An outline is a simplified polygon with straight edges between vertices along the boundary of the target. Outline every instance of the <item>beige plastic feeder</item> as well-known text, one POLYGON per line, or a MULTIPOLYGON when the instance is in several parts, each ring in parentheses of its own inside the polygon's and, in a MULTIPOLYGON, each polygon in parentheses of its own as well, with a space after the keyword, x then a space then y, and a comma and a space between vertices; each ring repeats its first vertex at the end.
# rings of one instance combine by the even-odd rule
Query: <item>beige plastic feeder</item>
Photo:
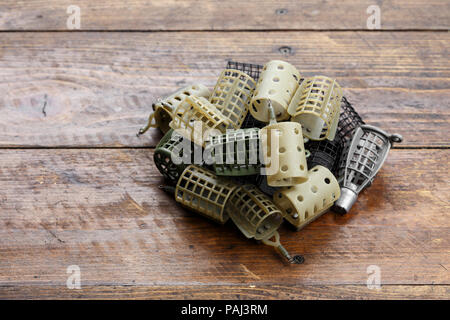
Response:
POLYGON ((222 113, 226 117, 230 120, 230 127, 236 129, 240 128, 248 112, 249 104, 255 88, 255 80, 245 73, 238 70, 226 69, 221 74, 217 82, 209 101, 215 105, 222 113))
POLYGON ((308 181, 291 187, 286 187, 279 190, 274 194, 273 199, 276 205, 281 209, 286 220, 298 229, 302 228, 327 211, 340 196, 340 186, 333 174, 326 168, 322 166, 317 166, 308 171, 308 181))
POLYGON ((339 119, 341 101, 342 99, 342 90, 339 84, 333 79, 323 76, 314 76, 316 77, 306 78, 298 88, 288 107, 288 113, 292 116, 291 121, 299 122, 302 126, 304 135, 312 140, 334 139, 339 119))
POLYGON ((158 101, 152 105, 153 111, 154 111, 149 117, 147 125, 139 131, 139 134, 143 134, 151 127, 155 128, 159 128, 164 134, 168 132, 170 128, 169 124, 172 119, 172 113, 187 96, 196 95, 194 96, 209 98, 211 94, 211 92, 208 88, 203 85, 199 84, 193 84, 182 88, 162 99, 158 99, 158 101))
POLYGON ((209 130, 217 130, 223 134, 230 125, 230 120, 223 115, 219 110, 204 97, 188 96, 176 109, 173 114, 173 118, 169 126, 198 145, 204 146, 206 141, 205 133, 209 130))
POLYGON ((250 111, 253 117, 260 121, 269 122, 268 107, 268 102, 271 101, 277 120, 279 121, 288 119, 289 115, 287 109, 292 97, 297 89, 300 78, 300 74, 294 66, 286 62, 278 60, 272 60, 265 65, 260 75, 255 91, 254 95, 251 101, 250 111))
MULTIPOLYGON (((278 187, 295 185, 303 182, 308 179, 307 163, 301 125, 295 122, 283 122, 277 123, 272 112, 273 118, 268 126, 261 129, 260 134, 265 166, 265 173, 267 176, 267 182, 269 186, 274 186, 278 187)), ((269 112, 273 110, 269 102, 269 112)))

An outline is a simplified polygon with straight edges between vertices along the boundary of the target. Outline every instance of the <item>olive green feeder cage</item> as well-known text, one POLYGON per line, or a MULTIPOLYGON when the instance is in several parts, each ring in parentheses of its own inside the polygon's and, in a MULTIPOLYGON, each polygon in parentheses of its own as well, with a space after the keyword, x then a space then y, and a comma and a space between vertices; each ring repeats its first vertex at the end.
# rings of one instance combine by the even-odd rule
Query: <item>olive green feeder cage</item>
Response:
POLYGON ((259 148, 259 133, 260 129, 256 128, 249 129, 229 130, 225 134, 210 137, 206 144, 205 153, 211 159, 205 162, 212 164, 214 170, 217 175, 232 176, 243 176, 259 174, 261 166, 259 148))
POLYGON ((259 240, 268 245, 273 246, 291 263, 299 263, 304 262, 302 258, 297 255, 294 259, 279 242, 279 238, 278 229, 283 221, 282 213, 276 206, 269 197, 264 194, 254 185, 246 184, 235 189, 227 203, 227 211, 231 219, 244 235, 248 238, 252 238, 259 240), (275 238, 275 241, 271 241, 270 238, 275 238))
POLYGON ((159 98, 157 102, 152 105, 153 113, 149 117, 146 127, 140 129, 138 135, 144 134, 149 128, 159 128, 163 134, 167 133, 170 129, 169 123, 172 119, 172 113, 184 100, 188 96, 194 95, 200 97, 209 98, 211 94, 210 90, 206 86, 199 84, 193 84, 179 89, 175 92, 164 98, 159 98))
POLYGON ((188 165, 194 163, 194 154, 202 152, 202 148, 199 146, 191 142, 176 132, 172 129, 170 129, 159 142, 154 153, 154 161, 156 166, 162 175, 173 184, 176 184, 181 174, 188 165), (183 145, 187 143, 187 146, 183 145))
POLYGON ((250 102, 256 84, 254 79, 247 74, 241 71, 233 69, 225 69, 221 74, 218 80, 210 98, 209 101, 216 106, 216 108, 220 110, 223 115, 230 120, 229 128, 239 129, 241 126, 248 112, 250 102))
POLYGON ((211 171, 195 165, 190 165, 184 170, 179 179, 175 191, 175 199, 184 206, 200 214, 223 225, 229 218, 225 208, 228 200, 233 192, 239 185, 223 177, 219 177, 211 171))
POLYGON ((172 121, 170 123, 170 127, 200 146, 204 146, 206 141, 205 136, 208 131, 224 133, 230 124, 230 120, 223 115, 215 106, 204 97, 188 96, 177 108, 174 112, 172 121))
POLYGON ((304 79, 291 100, 288 109, 288 113, 292 116, 291 121, 297 122, 302 125, 304 135, 312 140, 323 140, 325 139, 334 140, 339 120, 340 108, 342 97, 342 90, 336 80, 322 76, 317 76, 304 79))

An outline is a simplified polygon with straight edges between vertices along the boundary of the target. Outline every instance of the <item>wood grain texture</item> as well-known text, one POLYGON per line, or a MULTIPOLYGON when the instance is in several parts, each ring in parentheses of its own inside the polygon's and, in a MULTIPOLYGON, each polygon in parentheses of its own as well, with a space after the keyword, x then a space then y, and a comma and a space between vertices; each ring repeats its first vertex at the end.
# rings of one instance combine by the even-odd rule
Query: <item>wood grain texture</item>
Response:
POLYGON ((137 285, 129 286, 113 285, 109 286, 101 285, 83 287, 79 290, 71 290, 61 286, 44 285, 14 286, 0 286, 0 299, 33 299, 37 296, 41 299, 143 299, 163 299, 168 300, 177 299, 207 299, 239 300, 248 299, 256 300, 263 299, 309 300, 320 299, 356 299, 360 300, 377 299, 448 299, 450 295, 450 285, 422 285, 418 286, 404 285, 384 285, 379 290, 375 289, 368 290, 367 286, 359 285, 343 285, 335 286, 331 285, 315 286, 245 285, 203 285, 181 286, 147 286, 137 285))
POLYGON ((162 180, 152 160, 152 149, 87 150, 0 150, 0 276, 0 297, 30 297, 38 294, 44 297, 105 297, 117 291, 117 297, 170 298, 182 287, 186 297, 205 298, 208 293, 227 298, 239 297, 296 298, 305 290, 312 297, 381 298, 383 293, 370 292, 366 287, 368 265, 380 266, 382 286, 398 285, 385 290, 387 298, 448 296, 450 257, 449 234, 450 228, 448 216, 450 194, 448 166, 449 150, 392 150, 386 163, 372 187, 364 192, 348 215, 326 214, 298 233, 284 225, 281 230, 282 242, 291 253, 304 254, 306 261, 304 265, 286 265, 271 248, 247 239, 230 223, 220 226, 176 205, 172 197, 157 188, 162 180), (68 292, 64 287, 68 276, 65 271, 70 264, 81 267, 82 286, 89 288, 84 292, 68 292), (423 288, 403 285, 444 285, 423 288), (328 288, 336 288, 336 292, 324 293, 328 288))
POLYGON ((420 0, 389 0, 381 1, 359 0, 320 1, 305 0, 257 1, 253 0, 244 2, 235 0, 227 1, 212 0, 208 1, 186 0, 150 1, 136 0, 132 1, 106 0, 97 1, 79 0, 75 2, 68 0, 38 1, 0 1, 0 30, 67 30, 66 22, 69 16, 67 9, 69 5, 77 4, 81 10, 81 30, 88 30, 268 30, 280 29, 287 30, 329 30, 367 29, 367 18, 373 13, 367 13, 367 8, 371 5, 379 5, 381 14, 381 28, 387 30, 409 30, 413 29, 442 30, 449 30, 450 6, 449 1, 433 0, 428 1, 420 0))
POLYGON ((103 33, 92 32, 88 33, 3 33, 0 48, 0 146, 31 147, 40 146, 73 147, 154 146, 161 137, 155 130, 139 138, 135 136, 138 128, 145 124, 152 103, 158 97, 169 93, 181 86, 197 81, 212 88, 228 59, 262 64, 272 59, 283 59, 297 66, 304 76, 322 74, 336 78, 344 88, 344 93, 368 123, 379 126, 390 132, 397 132, 404 136, 403 146, 449 146, 450 116, 450 101, 448 52, 450 35, 446 33, 412 32, 214 32, 103 33))

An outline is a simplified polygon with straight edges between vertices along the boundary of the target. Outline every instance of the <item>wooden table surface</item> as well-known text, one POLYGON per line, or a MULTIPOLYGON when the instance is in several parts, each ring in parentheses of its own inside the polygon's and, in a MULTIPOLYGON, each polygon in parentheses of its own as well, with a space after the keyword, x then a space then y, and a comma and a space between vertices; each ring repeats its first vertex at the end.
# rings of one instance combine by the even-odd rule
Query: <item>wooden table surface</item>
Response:
POLYGON ((72 1, 47 1, 0 1, 0 298, 263 298, 302 299, 329 298, 450 298, 449 211, 450 85, 449 43, 450 0, 342 1, 143 1, 75 1, 81 9, 81 30, 66 30, 67 10, 72 1), (272 249, 247 239, 230 223, 221 227, 181 208, 157 186, 163 181, 153 162, 153 150, 161 136, 156 129, 138 138, 135 133, 145 123, 153 101, 179 87, 196 81, 212 87, 228 59, 262 64, 276 58, 295 64, 304 76, 321 74, 337 78, 348 98, 368 123, 402 135, 405 140, 391 151, 373 186, 361 194, 351 212, 344 216, 329 212, 298 233, 284 225, 279 232, 288 251, 305 255, 304 265, 286 265, 272 249), (367 6, 377 3, 381 9, 381 30, 366 30, 367 6), (69 265, 79 265, 81 273, 81 290, 66 288, 69 265), (381 270, 381 289, 367 288, 367 267, 376 264, 381 270))

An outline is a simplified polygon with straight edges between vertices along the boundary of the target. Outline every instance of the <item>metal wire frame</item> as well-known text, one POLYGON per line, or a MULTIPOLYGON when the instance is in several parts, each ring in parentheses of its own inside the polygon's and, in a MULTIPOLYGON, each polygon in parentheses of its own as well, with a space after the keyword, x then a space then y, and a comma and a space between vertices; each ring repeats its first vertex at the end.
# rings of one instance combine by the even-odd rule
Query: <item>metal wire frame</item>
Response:
POLYGON ((230 69, 225 69, 221 74, 217 82, 209 101, 215 105, 220 110, 224 116, 230 120, 230 127, 236 129, 240 128, 248 112, 250 100, 256 85, 256 82, 247 74, 238 70, 230 69))
POLYGON ((261 72, 263 68, 263 66, 262 65, 232 61, 228 61, 226 67, 226 69, 233 69, 238 70, 244 72, 250 76, 256 81, 258 81, 261 72))
POLYGON ((342 149, 342 145, 341 141, 339 137, 335 137, 335 139, 331 141, 327 139, 319 141, 309 140, 305 147, 310 153, 310 155, 307 159, 308 168, 312 168, 318 165, 324 166, 333 173, 335 174, 338 166, 342 149))
POLYGON ((228 201, 229 205, 227 210, 231 219, 247 238, 255 238, 256 240, 260 240, 270 238, 279 227, 283 220, 281 210, 277 208, 270 198, 263 193, 254 185, 247 184, 236 188, 228 201))
POLYGON ((384 162, 390 149, 391 145, 390 139, 397 139, 395 135, 390 137, 382 130, 373 126, 363 125, 356 129, 353 139, 347 141, 344 147, 341 158, 338 175, 341 185, 357 193, 371 184, 376 174, 384 162))
POLYGON ((196 165, 190 165, 182 173, 178 181, 175 192, 175 199, 186 207, 195 211, 219 223, 223 224, 227 221, 229 217, 225 210, 226 203, 234 190, 239 185, 223 177, 219 177, 212 172, 196 165))
POLYGON ((347 99, 343 96, 341 104, 341 111, 340 115, 336 134, 341 140, 343 142, 352 138, 354 132, 357 127, 366 124, 361 117, 347 99))
POLYGON ((225 134, 210 137, 205 146, 205 154, 211 155, 211 160, 214 170, 217 175, 235 176, 250 175, 258 174, 260 172, 261 164, 259 160, 260 155, 259 136, 259 128, 252 128, 250 129, 228 130, 225 134))

